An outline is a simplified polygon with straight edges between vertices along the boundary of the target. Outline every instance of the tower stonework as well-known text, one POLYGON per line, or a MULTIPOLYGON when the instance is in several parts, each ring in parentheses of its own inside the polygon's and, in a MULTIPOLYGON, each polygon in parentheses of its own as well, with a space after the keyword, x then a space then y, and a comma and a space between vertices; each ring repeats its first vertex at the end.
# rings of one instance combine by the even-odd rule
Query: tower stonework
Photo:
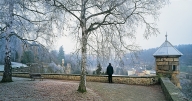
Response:
POLYGON ((183 55, 183 54, 176 49, 167 39, 167 35, 166 34, 166 39, 165 41, 153 55, 155 57, 156 69, 156 74, 159 75, 164 76, 170 78, 170 79, 173 83, 174 84, 178 87, 181 88, 179 78, 177 77, 179 74, 179 57, 183 55))

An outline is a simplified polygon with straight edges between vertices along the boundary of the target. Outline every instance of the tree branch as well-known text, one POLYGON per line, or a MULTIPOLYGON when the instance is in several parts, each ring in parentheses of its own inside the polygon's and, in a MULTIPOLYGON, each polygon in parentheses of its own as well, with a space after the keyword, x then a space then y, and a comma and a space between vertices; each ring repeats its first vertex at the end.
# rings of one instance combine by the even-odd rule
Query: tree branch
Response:
POLYGON ((31 23, 40 22, 44 22, 49 21, 51 20, 45 20, 37 21, 33 21, 29 19, 27 19, 27 18, 20 15, 14 14, 14 15, 19 17, 31 23))
POLYGON ((51 6, 55 6, 59 8, 61 7, 72 15, 78 20, 81 22, 81 19, 72 12, 73 11, 75 10, 73 10, 71 11, 64 6, 62 3, 57 0, 54 0, 54 2, 56 2, 61 5, 56 5, 56 3, 55 3, 51 6))

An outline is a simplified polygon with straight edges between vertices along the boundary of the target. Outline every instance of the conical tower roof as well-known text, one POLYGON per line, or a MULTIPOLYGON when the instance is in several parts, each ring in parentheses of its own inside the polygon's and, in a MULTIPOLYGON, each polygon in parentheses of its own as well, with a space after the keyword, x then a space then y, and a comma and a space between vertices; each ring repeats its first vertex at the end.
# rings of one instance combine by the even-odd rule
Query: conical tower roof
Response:
POLYGON ((168 41, 167 40, 167 34, 166 36, 166 40, 165 41, 153 55, 154 56, 182 56, 183 54, 179 51, 168 41))

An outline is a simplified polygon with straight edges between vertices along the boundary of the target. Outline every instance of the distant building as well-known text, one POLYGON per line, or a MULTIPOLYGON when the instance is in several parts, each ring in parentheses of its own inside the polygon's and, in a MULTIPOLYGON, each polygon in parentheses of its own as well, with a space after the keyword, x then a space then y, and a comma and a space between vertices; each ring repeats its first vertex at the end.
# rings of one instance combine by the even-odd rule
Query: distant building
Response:
POLYGON ((129 70, 127 71, 128 75, 128 76, 135 75, 135 70, 129 70))
POLYGON ((178 87, 180 87, 180 82, 178 78, 177 77, 178 73, 179 75, 179 57, 183 55, 183 54, 174 47, 167 39, 167 35, 166 34, 166 39, 165 41, 153 55, 155 57, 156 65, 156 74, 159 75, 169 77, 174 84, 178 87))
MULTIPOLYGON (((29 67, 25 64, 20 63, 16 62, 11 62, 12 70, 12 72, 28 72, 29 71, 29 67)), ((4 65, 0 65, 0 72, 3 72, 4 70, 4 65)))
POLYGON ((137 69, 127 70, 128 76, 151 76, 156 75, 156 72, 153 70, 148 70, 139 68, 135 68, 137 69))

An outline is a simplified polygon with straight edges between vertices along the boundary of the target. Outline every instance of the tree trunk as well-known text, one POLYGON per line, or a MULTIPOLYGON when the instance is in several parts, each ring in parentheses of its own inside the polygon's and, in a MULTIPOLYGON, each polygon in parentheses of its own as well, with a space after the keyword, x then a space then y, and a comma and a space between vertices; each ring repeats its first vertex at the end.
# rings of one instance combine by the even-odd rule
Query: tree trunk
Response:
POLYGON ((9 15, 8 22, 9 20, 7 27, 8 25, 6 32, 6 44, 5 49, 6 47, 5 58, 4 69, 2 81, 0 82, 12 82, 12 74, 11 59, 11 55, 10 40, 10 36, 9 36, 11 33, 12 29, 13 15, 13 8, 14 4, 13 0, 9 0, 9 15))
POLYGON ((86 61, 87 57, 86 53, 87 49, 86 50, 87 42, 87 34, 84 34, 82 37, 82 48, 81 53, 82 53, 81 68, 81 73, 80 82, 78 90, 80 92, 86 92, 86 61))
MULTIPOLYGON (((7 48, 6 50, 5 63, 4 68, 3 77, 1 82, 12 82, 12 70, 10 56, 10 51, 7 51, 7 48)), ((7 44, 6 46, 8 46, 7 44)), ((7 39, 6 38, 6 40, 7 40, 7 39)))
POLYGON ((82 57, 81 58, 81 73, 80 82, 79 86, 78 91, 84 93, 82 92, 86 92, 86 66, 87 54, 86 56, 87 50, 87 45, 88 33, 86 29, 86 24, 85 11, 86 9, 85 8, 86 0, 81 0, 82 4, 81 9, 81 20, 80 25, 82 30, 82 34, 81 47, 82 47, 81 50, 82 57))
MULTIPOLYGON (((79 86, 78 91, 84 93, 82 92, 86 92, 86 66, 87 54, 86 56, 87 50, 87 42, 88 36, 87 38, 88 33, 86 31, 86 24, 84 23, 80 24, 82 25, 81 29, 82 27, 82 35, 81 48, 82 46, 81 51, 82 56, 81 59, 82 57, 81 62, 81 73, 80 82, 79 86)), ((84 19, 83 21, 85 21, 84 19)))

